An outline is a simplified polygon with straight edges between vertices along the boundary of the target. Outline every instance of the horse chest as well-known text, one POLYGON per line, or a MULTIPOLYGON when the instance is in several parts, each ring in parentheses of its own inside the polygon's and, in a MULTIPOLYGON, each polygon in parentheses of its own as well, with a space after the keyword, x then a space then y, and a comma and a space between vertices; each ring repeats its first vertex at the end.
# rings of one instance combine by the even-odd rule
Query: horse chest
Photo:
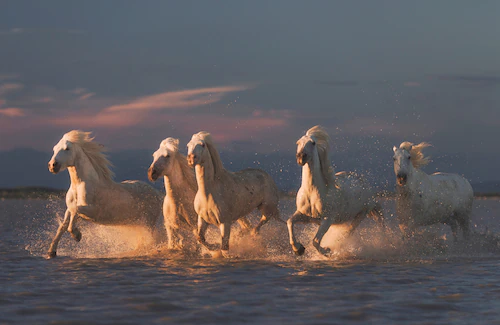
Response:
POLYGON ((321 197, 317 191, 313 191, 305 195, 300 195, 298 202, 298 210, 307 215, 314 217, 319 217, 323 212, 323 205, 321 197))
POLYGON ((197 194, 195 198, 195 209, 199 217, 200 217, 208 223, 217 225, 220 224, 220 211, 218 206, 215 201, 213 196, 211 195, 206 196, 197 194))

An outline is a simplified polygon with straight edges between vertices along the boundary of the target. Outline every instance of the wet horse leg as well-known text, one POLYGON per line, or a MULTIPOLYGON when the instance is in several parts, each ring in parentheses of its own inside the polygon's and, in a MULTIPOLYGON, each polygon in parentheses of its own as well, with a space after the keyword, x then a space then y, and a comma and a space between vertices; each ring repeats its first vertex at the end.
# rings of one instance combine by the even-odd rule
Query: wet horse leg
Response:
POLYGON ((222 239, 221 244, 221 252, 223 256, 223 257, 228 258, 229 256, 229 240, 230 238, 231 224, 221 223, 219 227, 221 234, 222 239))
POLYGON ((382 212, 381 206, 378 203, 377 206, 372 210, 370 212, 371 217, 375 220, 384 231, 384 232, 388 233, 388 229, 389 230, 386 224, 385 223, 385 219, 382 212))
POLYGON ((259 207, 259 211, 260 209, 262 213, 262 216, 257 226, 253 229, 253 234, 258 234, 258 231, 259 233, 261 227, 267 223, 270 219, 274 219, 280 222, 281 223, 285 224, 285 220, 284 222, 280 217, 280 215, 279 211, 276 206, 262 206, 264 207, 259 207))
POLYGON ((198 242, 211 251, 215 251, 219 249, 218 245, 206 243, 205 234, 208 227, 208 223, 206 223, 204 219, 199 216, 198 215, 198 219, 197 238, 198 242))
POLYGON ((469 239, 470 231, 470 227, 469 214, 466 213, 456 214, 456 219, 459 225, 462 230, 464 239, 466 240, 469 239))
POLYGON ((59 226, 56 234, 52 241, 47 254, 47 258, 52 258, 56 257, 56 253, 58 244, 61 238, 64 233, 68 228, 69 223, 71 214, 71 213, 68 208, 65 213, 64 219, 62 223, 59 226))
POLYGON ((323 237, 329 229, 331 225, 331 221, 328 217, 323 217, 319 228, 313 240, 313 245, 318 251, 320 253, 325 256, 330 256, 331 252, 330 248, 325 248, 320 245, 323 237))
POLYGON ((75 226, 77 221, 79 217, 75 214, 74 214, 70 216, 69 226, 68 227, 68 231, 74 239, 78 242, 80 242, 82 237, 82 235, 79 229, 75 226))
POLYGON ((322 221, 318 218, 311 217, 303 214, 298 211, 296 211, 293 216, 288 219, 287 222, 290 243, 295 254, 298 255, 303 255, 305 251, 305 247, 301 243, 296 240, 294 233, 293 227, 295 223, 313 223, 317 224, 322 221))

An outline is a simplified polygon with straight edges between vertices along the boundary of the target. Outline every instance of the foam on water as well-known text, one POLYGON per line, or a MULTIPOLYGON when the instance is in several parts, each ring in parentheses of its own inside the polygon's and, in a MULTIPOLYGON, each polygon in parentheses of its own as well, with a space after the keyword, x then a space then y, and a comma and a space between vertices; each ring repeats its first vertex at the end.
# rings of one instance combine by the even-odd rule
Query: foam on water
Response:
MULTIPOLYGON (((387 214, 388 231, 383 229, 371 219, 365 219, 351 237, 346 237, 347 227, 342 225, 332 226, 323 239, 322 246, 332 249, 332 254, 329 258, 319 254, 311 244, 318 227, 314 225, 297 225, 295 229, 297 238, 306 248, 305 256, 295 257, 290 246, 286 225, 272 220, 262 228, 260 234, 254 236, 242 230, 235 224, 232 228, 230 247, 230 255, 238 259, 249 260, 289 261, 295 259, 312 261, 321 260, 347 261, 352 260, 389 261, 406 261, 461 258, 500 255, 500 240, 495 231, 485 230, 475 224, 469 240, 465 242, 461 236, 455 243, 447 226, 422 227, 415 236, 406 240, 402 239, 393 215, 387 214)), ((197 244, 191 231, 184 231, 184 250, 172 252, 166 249, 166 244, 142 227, 103 226, 80 220, 78 226, 82 233, 82 240, 78 244, 67 233, 63 236, 58 249, 58 255, 76 258, 106 258, 133 257, 155 255, 162 258, 218 258, 218 254, 211 253, 197 244)), ((47 222, 34 224, 36 231, 28 227, 22 235, 25 239, 27 250, 33 255, 44 256, 62 218, 60 203, 49 202, 45 205, 47 222), (54 222, 54 214, 58 222, 54 222)), ((207 242, 220 243, 220 235, 217 227, 211 226, 207 233, 207 242)), ((281 210, 284 219, 293 212, 293 202, 285 201, 282 205, 281 210)), ((254 215, 249 217, 255 225, 259 219, 254 215)), ((389 201, 386 205, 386 211, 391 209, 389 201)), ((482 219, 476 215, 476 219, 482 219)))

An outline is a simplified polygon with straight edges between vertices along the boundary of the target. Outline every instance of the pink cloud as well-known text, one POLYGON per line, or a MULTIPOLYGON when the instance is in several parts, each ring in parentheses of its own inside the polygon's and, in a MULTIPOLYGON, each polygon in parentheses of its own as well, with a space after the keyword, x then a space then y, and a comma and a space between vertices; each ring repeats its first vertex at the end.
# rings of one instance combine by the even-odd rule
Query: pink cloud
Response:
POLYGON ((10 92, 16 91, 22 89, 24 86, 22 84, 16 83, 7 83, 0 85, 0 95, 4 95, 10 92))
POLYGON ((34 102, 41 103, 47 103, 52 102, 55 100, 51 97, 44 97, 36 99, 35 98, 34 102))
POLYGON ((95 93, 88 93, 86 94, 85 94, 79 97, 78 100, 86 100, 95 95, 95 93))
POLYGON ((18 108, 6 108, 4 109, 0 109, 0 114, 9 117, 21 117, 26 115, 24 111, 22 109, 18 108))
POLYGON ((247 90, 251 88, 247 86, 224 86, 220 87, 201 88, 169 92, 162 93, 150 96, 146 96, 130 102, 126 104, 116 105, 107 108, 104 110, 110 112, 123 111, 159 110, 162 109, 183 109, 206 105, 218 102, 222 97, 228 93, 247 90))

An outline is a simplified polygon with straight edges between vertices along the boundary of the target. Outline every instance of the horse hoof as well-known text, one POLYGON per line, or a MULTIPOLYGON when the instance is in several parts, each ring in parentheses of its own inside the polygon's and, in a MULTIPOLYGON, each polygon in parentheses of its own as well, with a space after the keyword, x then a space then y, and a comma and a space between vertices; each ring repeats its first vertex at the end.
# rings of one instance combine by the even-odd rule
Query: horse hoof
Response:
POLYGON ((76 240, 74 241, 80 242, 82 238, 82 236, 81 232, 77 231, 79 232, 75 234, 76 233, 71 233, 72 237, 76 240))
POLYGON ((55 251, 53 252, 48 252, 47 256, 46 254, 46 259, 51 259, 56 257, 57 256, 55 251))
POLYGON ((303 245, 299 244, 299 247, 298 245, 297 250, 294 246, 293 248, 294 252, 297 256, 301 256, 303 255, 305 251, 305 247, 303 245))

